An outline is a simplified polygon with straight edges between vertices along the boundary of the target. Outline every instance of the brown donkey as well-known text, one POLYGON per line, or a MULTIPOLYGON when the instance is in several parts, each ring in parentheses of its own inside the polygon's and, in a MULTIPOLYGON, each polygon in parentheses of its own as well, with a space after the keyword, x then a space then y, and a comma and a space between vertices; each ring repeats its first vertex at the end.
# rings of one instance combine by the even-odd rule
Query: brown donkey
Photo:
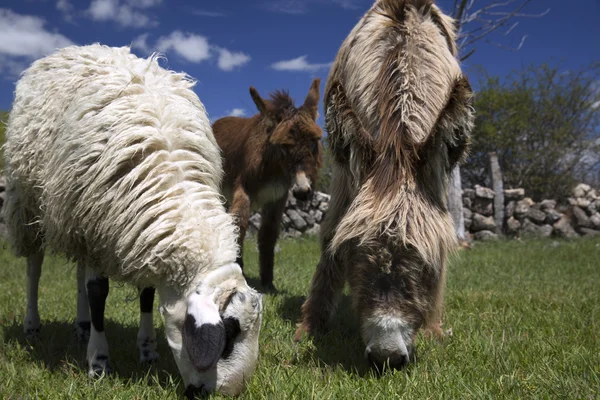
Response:
POLYGON ((273 281, 274 251, 289 190, 300 200, 307 200, 310 196, 317 177, 317 173, 322 161, 321 130, 317 123, 320 79, 314 79, 304 103, 300 108, 296 108, 292 99, 286 92, 275 91, 268 100, 261 97, 255 88, 250 87, 250 94, 260 113, 249 118, 233 117, 222 118, 214 122, 213 127, 214 135, 223 153, 225 174, 223 182, 223 190, 229 205, 229 212, 235 216, 239 229, 238 239, 240 254, 237 262, 242 266, 243 242, 248 225, 251 209, 262 208, 261 226, 258 233, 259 262, 261 282, 264 289, 274 290, 273 281))
POLYGON ((444 201, 450 171, 465 156, 473 123, 472 92, 456 58, 455 31, 452 19, 446 16, 429 0, 378 0, 352 31, 341 47, 330 72, 325 93, 325 119, 334 160, 330 208, 321 229, 322 255, 312 280, 309 296, 302 307, 302 320, 296 335, 299 340, 304 333, 323 329, 331 316, 346 281, 350 284, 353 302, 358 314, 367 359, 376 366, 402 367, 411 359, 418 330, 423 326, 441 334, 440 323, 447 255, 455 245, 455 233, 444 201))

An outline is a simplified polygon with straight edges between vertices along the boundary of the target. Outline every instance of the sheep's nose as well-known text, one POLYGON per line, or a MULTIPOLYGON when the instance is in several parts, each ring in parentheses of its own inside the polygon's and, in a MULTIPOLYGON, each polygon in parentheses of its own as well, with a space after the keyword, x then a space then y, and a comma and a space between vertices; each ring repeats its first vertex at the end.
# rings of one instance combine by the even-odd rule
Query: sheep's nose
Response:
POLYGON ((367 348, 365 352, 365 356, 370 364, 379 371, 383 371, 386 366, 393 369, 399 370, 403 368, 408 364, 409 360, 409 355, 399 351, 386 354, 381 354, 369 348, 367 348))

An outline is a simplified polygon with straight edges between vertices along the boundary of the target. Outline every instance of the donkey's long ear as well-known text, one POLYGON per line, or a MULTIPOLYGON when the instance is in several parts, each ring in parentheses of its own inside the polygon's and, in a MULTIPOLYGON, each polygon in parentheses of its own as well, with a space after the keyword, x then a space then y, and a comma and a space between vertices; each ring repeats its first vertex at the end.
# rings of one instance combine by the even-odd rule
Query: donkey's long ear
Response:
POLYGON ((254 87, 250 87, 249 91, 252 98, 260 113, 266 116, 271 110, 272 112, 270 105, 262 98, 258 92, 254 87))
POLYGON ((225 348, 227 334, 217 306, 211 297, 195 293, 188 298, 188 305, 182 333, 183 346, 187 352, 192 365, 200 372, 204 372, 214 367, 220 358, 225 348))
POLYGON ((314 120, 316 120, 318 116, 318 106, 320 94, 320 79, 316 77, 313 81, 303 105, 302 105, 301 109, 307 110, 311 115, 314 120))

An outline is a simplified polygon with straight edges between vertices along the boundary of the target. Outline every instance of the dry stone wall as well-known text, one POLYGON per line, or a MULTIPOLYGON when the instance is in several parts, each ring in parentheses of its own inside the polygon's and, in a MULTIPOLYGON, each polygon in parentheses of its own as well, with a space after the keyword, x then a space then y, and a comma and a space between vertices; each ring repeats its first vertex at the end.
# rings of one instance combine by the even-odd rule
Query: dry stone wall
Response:
MULTIPOLYGON (((573 238, 581 236, 589 236, 600 235, 600 193, 586 184, 579 184, 573 189, 572 194, 563 205, 550 198, 537 203, 527 196, 523 188, 503 190, 504 198, 504 216, 502 226, 498 226, 495 220, 494 202, 496 195, 492 189, 476 185, 473 189, 463 189, 463 206, 465 230, 468 240, 494 240, 501 236, 514 237, 556 237, 573 238)), ((301 202, 289 195, 282 221, 281 232, 282 236, 295 238, 305 235, 318 235, 321 224, 329 208, 330 195, 316 191, 310 200, 301 202)), ((248 235, 255 235, 261 224, 261 214, 257 212, 250 217, 248 235)), ((5 188, 4 177, 0 177, 0 208, 4 200, 5 188)))
POLYGON ((537 203, 527 196, 525 190, 521 188, 504 190, 504 216, 502 226, 498 226, 494 219, 494 199, 496 195, 493 190, 476 185, 474 189, 463 189, 463 208, 465 224, 465 229, 470 238, 478 240, 491 240, 496 239, 501 235, 512 237, 562 237, 569 238, 600 235, 600 198, 597 191, 585 184, 579 184, 574 189, 566 204, 559 205, 556 200, 548 199, 537 203))

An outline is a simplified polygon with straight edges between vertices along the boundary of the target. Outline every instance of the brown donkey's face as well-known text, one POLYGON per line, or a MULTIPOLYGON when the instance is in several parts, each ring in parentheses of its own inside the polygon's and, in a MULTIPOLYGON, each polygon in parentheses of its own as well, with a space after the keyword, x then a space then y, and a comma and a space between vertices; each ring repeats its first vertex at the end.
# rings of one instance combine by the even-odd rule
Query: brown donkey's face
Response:
POLYGON ((322 131, 315 121, 318 115, 319 88, 320 80, 315 79, 312 84, 304 103, 300 108, 296 108, 287 94, 282 92, 277 92, 271 96, 270 100, 263 99, 254 88, 250 88, 250 93, 269 131, 269 144, 275 147, 284 160, 292 183, 292 194, 300 200, 307 200, 310 196, 317 178, 318 171, 322 161, 322 147, 321 143, 322 131))

